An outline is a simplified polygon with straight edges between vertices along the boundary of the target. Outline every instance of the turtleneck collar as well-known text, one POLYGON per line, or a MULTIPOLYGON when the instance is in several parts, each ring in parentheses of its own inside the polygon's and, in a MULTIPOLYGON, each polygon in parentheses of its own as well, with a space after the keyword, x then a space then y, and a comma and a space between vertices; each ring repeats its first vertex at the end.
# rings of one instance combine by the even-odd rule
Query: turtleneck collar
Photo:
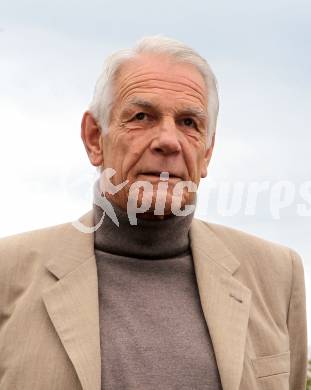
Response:
MULTIPOLYGON (((180 216, 172 215, 164 219, 142 219, 137 214, 137 225, 131 225, 126 210, 122 209, 110 201, 120 226, 117 226, 106 213, 99 227, 95 232, 94 241, 94 249, 122 256, 149 259, 155 259, 175 257, 184 254, 189 250, 189 237, 188 235, 194 212, 186 216, 180 216)), ((94 202, 93 207, 95 224, 98 224, 103 216, 103 209, 94 202)))

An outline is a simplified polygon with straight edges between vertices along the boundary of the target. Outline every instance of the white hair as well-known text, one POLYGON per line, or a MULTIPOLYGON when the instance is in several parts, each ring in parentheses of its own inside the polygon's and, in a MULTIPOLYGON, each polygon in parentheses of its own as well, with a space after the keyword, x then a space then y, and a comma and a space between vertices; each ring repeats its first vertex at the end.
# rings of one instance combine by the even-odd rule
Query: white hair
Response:
POLYGON ((207 61, 191 48, 177 40, 157 35, 155 36, 145 37, 138 41, 132 49, 123 49, 116 52, 109 56, 105 61, 103 70, 98 79, 95 88, 93 98, 89 107, 89 110, 102 128, 103 135, 107 133, 111 117, 111 111, 114 101, 114 84, 121 66, 129 60, 134 58, 141 54, 147 54, 149 53, 169 56, 178 63, 186 63, 194 65, 203 77, 207 90, 207 114, 208 118, 207 137, 207 146, 211 146, 212 138, 216 130, 216 125, 219 107, 219 102, 216 78, 207 61))

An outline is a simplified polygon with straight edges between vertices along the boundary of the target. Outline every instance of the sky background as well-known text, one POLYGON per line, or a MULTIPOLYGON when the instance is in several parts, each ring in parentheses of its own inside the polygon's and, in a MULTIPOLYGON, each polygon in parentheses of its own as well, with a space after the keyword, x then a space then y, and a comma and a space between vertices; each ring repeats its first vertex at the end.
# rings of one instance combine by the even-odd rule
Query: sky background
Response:
POLYGON ((234 227, 293 248, 303 257, 307 295, 309 346, 311 342, 311 159, 310 155, 311 135, 310 127, 311 79, 311 1, 264 0, 260 2, 240 1, 195 1, 159 0, 155 2, 131 1, 31 1, 16 0, 0 3, 0 104, 1 124, 0 163, 1 168, 0 236, 7 235, 73 220, 89 210, 92 204, 92 185, 96 177, 95 169, 90 165, 80 137, 81 118, 91 99, 95 83, 106 55, 120 48, 130 47, 136 40, 145 35, 163 34, 183 41, 195 49, 208 60, 218 79, 220 99, 220 109, 214 153, 207 178, 200 183, 197 216, 203 219, 234 227), (260 193, 254 215, 246 215, 247 188, 254 182, 267 183, 267 190, 260 193), (280 209, 279 215, 270 211, 279 198, 285 202, 287 195, 292 197, 291 204, 280 209), (299 215, 299 204, 304 205, 307 216, 299 215), (236 210, 230 206, 232 200, 238 206, 236 210), (288 188, 288 192, 282 191, 282 184, 288 188))

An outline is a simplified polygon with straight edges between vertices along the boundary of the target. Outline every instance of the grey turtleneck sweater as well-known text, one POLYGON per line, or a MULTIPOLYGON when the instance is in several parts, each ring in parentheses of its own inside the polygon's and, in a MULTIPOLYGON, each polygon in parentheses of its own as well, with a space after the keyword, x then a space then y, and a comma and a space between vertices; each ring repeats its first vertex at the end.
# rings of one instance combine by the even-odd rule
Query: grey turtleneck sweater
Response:
MULTIPOLYGON (((100 329, 102 376, 102 390, 221 390, 220 380, 212 344, 207 325, 201 309, 188 235, 193 213, 185 217, 173 216, 163 220, 148 220, 139 218, 136 226, 130 225, 126 212, 114 205, 114 209, 120 224, 118 228, 106 214, 101 226, 95 233, 95 253, 98 272, 100 329)), ((94 204, 95 223, 99 222, 103 213, 100 207, 94 204)))

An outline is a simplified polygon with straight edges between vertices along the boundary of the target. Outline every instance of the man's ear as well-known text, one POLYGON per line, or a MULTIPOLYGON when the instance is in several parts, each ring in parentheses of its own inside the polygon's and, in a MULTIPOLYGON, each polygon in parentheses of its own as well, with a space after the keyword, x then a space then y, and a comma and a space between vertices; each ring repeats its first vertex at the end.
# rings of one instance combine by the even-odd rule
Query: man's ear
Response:
POLYGON ((202 164, 201 173, 201 178, 203 178, 207 176, 207 169, 211 159, 214 146, 215 140, 215 136, 216 134, 214 133, 211 144, 207 150, 206 148, 204 159, 202 164))
POLYGON ((92 165, 99 166, 103 165, 103 136, 101 132, 101 129, 94 118, 92 114, 88 111, 86 111, 83 116, 81 124, 81 137, 83 141, 89 159, 92 165))

